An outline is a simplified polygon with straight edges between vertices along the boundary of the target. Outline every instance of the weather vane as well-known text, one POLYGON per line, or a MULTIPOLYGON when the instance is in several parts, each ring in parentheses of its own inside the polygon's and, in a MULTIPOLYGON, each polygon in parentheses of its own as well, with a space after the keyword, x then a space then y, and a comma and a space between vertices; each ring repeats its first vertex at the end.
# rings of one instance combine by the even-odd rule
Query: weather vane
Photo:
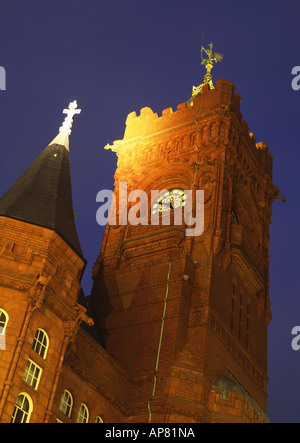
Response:
POLYGON ((205 65, 206 71, 203 82, 202 84, 196 87, 194 85, 193 90, 193 96, 195 96, 201 93, 203 86, 207 85, 208 84, 212 90, 213 88, 214 90, 214 84, 213 86, 211 71, 215 63, 220 62, 222 62, 224 56, 223 55, 213 51, 213 43, 209 44, 209 49, 205 49, 202 45, 201 50, 201 57, 202 61, 201 64, 205 65), (204 52, 206 54, 208 58, 203 58, 206 56, 202 57, 204 52))

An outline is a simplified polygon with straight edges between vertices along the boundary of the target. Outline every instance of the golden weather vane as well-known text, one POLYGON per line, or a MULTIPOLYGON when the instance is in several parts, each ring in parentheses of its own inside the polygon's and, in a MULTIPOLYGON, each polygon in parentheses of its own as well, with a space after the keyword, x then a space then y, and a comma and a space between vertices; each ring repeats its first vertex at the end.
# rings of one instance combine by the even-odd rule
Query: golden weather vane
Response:
POLYGON ((224 56, 221 54, 213 51, 213 43, 209 44, 209 49, 205 49, 202 45, 201 50, 201 60, 202 60, 201 64, 205 65, 206 71, 203 82, 202 84, 196 87, 194 85, 193 90, 193 96, 195 96, 201 93, 203 86, 207 85, 208 84, 212 90, 213 88, 214 90, 214 84, 213 86, 211 71, 215 63, 220 62, 222 62, 224 56), (202 57, 204 52, 207 56, 207 58, 202 57))

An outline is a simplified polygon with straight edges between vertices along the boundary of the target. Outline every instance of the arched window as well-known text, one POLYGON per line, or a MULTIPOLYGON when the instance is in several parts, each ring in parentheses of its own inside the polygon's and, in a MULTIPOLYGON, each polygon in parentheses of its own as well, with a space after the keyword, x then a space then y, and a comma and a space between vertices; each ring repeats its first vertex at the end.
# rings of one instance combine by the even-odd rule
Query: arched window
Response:
POLYGON ((102 418, 99 416, 97 416, 95 420, 95 423, 104 423, 102 418))
POLYGON ((79 410, 77 418, 76 423, 88 423, 89 417, 89 413, 88 409, 86 405, 82 403, 79 410))
POLYGON ((190 143, 192 147, 195 145, 196 139, 196 135, 197 135, 194 131, 190 136, 190 143))
POLYGON ((72 410, 73 404, 73 399, 71 394, 69 391, 65 390, 62 395, 60 403, 59 410, 63 413, 68 417, 70 418, 72 410))
POLYGON ((29 423, 30 417, 33 409, 33 405, 32 400, 26 393, 21 393, 18 397, 15 406, 14 412, 11 421, 11 423, 29 423))
POLYGON ((8 323, 9 318, 7 313, 4 310, 0 309, 0 335, 4 335, 5 333, 6 327, 8 323))
POLYGON ((175 151, 176 151, 180 150, 181 144, 181 140, 178 138, 176 138, 175 141, 175 151))
POLYGON ((36 332, 32 348, 33 350, 34 351, 44 359, 46 359, 48 349, 49 345, 49 339, 46 333, 46 332, 39 328, 36 332))

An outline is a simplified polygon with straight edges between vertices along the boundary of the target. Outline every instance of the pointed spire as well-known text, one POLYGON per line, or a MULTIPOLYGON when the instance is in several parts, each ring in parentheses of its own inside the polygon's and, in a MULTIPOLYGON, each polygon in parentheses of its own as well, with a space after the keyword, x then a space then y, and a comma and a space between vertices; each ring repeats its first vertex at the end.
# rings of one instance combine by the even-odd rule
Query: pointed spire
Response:
POLYGON ((80 113, 76 101, 69 105, 69 109, 63 111, 67 116, 62 126, 58 135, 29 167, 24 173, 0 199, 0 216, 8 217, 50 229, 56 231, 73 249, 81 258, 83 256, 74 220, 70 166, 70 159, 68 137, 71 132, 72 123, 74 115, 80 113))
POLYGON ((49 147, 53 144, 57 144, 63 146, 65 146, 69 151, 69 136, 71 132, 74 116, 81 113, 81 109, 77 109, 77 102, 76 100, 72 102, 69 105, 68 109, 63 109, 63 114, 66 114, 67 116, 59 130, 59 133, 55 138, 50 144, 49 147))

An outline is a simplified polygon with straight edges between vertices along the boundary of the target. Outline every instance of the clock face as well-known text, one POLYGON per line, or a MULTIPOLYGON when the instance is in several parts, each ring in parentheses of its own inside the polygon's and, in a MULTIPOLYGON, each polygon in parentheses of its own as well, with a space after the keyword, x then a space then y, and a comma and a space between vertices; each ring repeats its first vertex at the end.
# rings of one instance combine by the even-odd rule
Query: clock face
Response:
POLYGON ((162 212, 170 211, 170 210, 185 206, 187 199, 187 193, 182 189, 176 188, 166 191, 160 195, 153 204, 151 209, 151 213, 154 214, 162 212))

